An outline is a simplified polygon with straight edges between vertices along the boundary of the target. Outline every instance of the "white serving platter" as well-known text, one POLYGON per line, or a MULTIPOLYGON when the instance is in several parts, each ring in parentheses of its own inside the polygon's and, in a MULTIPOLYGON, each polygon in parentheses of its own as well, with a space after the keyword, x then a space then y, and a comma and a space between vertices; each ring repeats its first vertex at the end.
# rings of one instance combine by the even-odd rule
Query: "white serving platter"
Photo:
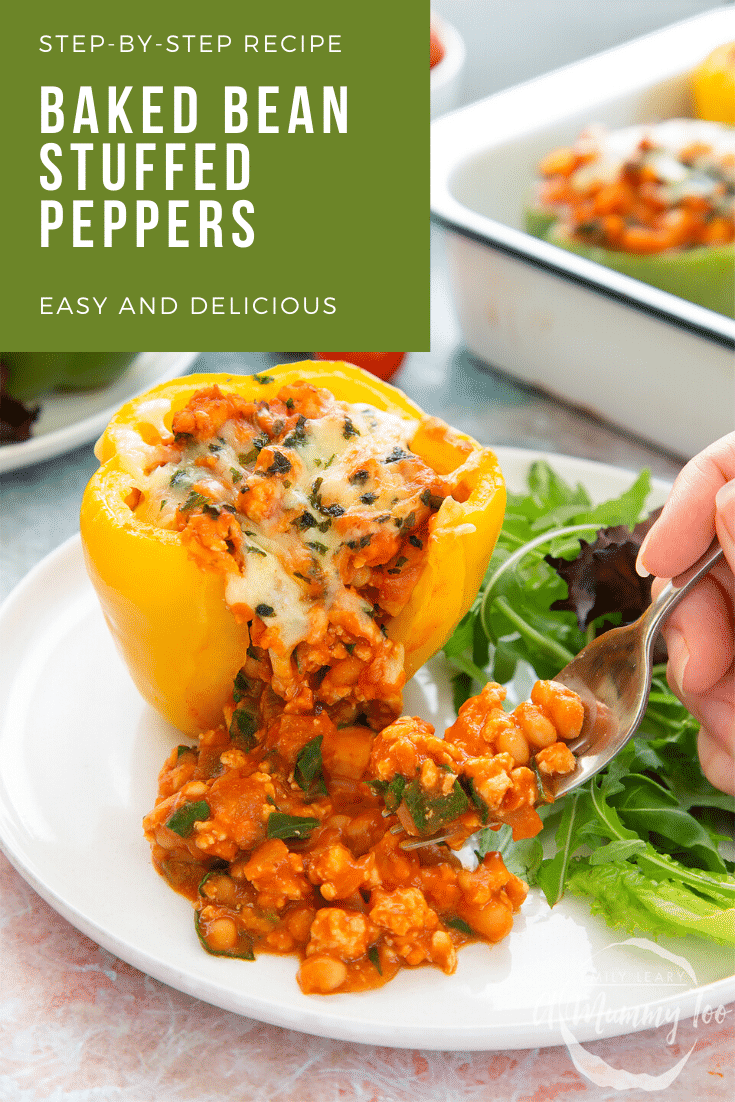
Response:
POLYGON ((496 94, 432 122, 431 205, 433 219, 445 227, 453 293, 466 345, 481 360, 679 455, 688 457, 735 427, 735 321, 532 237, 523 231, 523 205, 541 157, 557 145, 573 141, 583 127, 596 122, 615 127, 691 115, 688 73, 716 46, 735 37, 735 10, 724 6, 496 94))

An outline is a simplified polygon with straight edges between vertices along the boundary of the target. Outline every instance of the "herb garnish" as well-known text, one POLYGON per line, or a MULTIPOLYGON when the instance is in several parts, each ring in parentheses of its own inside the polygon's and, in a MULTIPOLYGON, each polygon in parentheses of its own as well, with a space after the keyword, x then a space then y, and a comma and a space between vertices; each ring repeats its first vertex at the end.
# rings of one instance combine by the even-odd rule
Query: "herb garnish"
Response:
POLYGON ((191 490, 186 500, 180 507, 181 511, 188 511, 195 508, 201 508, 212 504, 209 498, 198 492, 191 490))
POLYGON ((377 780, 369 782, 370 786, 383 798, 385 804, 386 810, 392 813, 396 811, 401 802, 404 789, 407 783, 405 778, 398 773, 390 782, 377 780))
POLYGON ((238 704, 243 697, 250 689, 250 685, 242 669, 241 669, 235 677, 233 685, 233 700, 238 704))
POLYGON ((324 479, 321 476, 316 479, 312 485, 309 499, 314 508, 320 509, 321 504, 321 497, 319 492, 324 479))
POLYGON ((303 531, 316 526, 318 521, 307 511, 303 513, 292 522, 292 525, 303 531))
MULTIPOLYGON (((352 550, 363 549, 370 545, 372 538, 372 533, 368 533, 359 539, 346 541, 346 546, 352 550)), ((404 559, 403 562, 408 561, 404 559)))
POLYGON ((283 441, 283 445, 287 447, 296 447, 297 445, 305 442, 307 438, 307 434, 305 428, 307 418, 300 414, 294 427, 288 435, 283 441))
POLYGON ((404 556, 400 556, 396 561, 394 567, 389 569, 387 572, 388 574, 395 575, 400 574, 403 566, 409 560, 404 556))
POLYGON ((243 467, 256 461, 261 450, 271 442, 267 436, 262 436, 253 439, 251 442, 251 449, 246 453, 242 453, 238 454, 238 461, 243 467))
POLYGON ((437 511, 443 503, 443 498, 437 495, 432 494, 428 489, 425 489, 420 496, 420 501, 427 506, 433 511, 437 511))
POLYGON ((273 461, 271 465, 266 470, 266 475, 284 474, 292 471, 292 465, 289 459, 280 451, 275 451, 273 461))

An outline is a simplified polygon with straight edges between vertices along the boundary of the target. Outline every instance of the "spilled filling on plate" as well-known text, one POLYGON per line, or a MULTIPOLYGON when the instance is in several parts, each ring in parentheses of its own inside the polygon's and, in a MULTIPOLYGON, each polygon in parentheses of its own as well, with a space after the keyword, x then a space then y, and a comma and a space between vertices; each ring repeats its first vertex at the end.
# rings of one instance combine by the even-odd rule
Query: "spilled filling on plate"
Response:
POLYGON ((430 963, 451 974, 459 946, 470 940, 498 941, 507 934, 528 888, 505 868, 500 853, 488 852, 470 869, 455 854, 478 829, 510 824, 515 838, 533 836, 542 826, 534 805, 546 798, 545 780, 575 769, 567 741, 579 735, 584 712, 579 697, 553 682, 538 682, 529 701, 506 713, 503 688, 493 683, 466 704, 442 739, 420 718, 402 716, 403 647, 386 636, 386 623, 406 605, 424 559, 432 515, 458 486, 409 450, 418 423, 361 405, 350 405, 304 382, 283 386, 275 400, 254 402, 210 388, 198 392, 173 420, 174 441, 164 445, 129 505, 148 522, 178 531, 200 567, 224 573, 227 605, 249 627, 250 641, 220 725, 172 752, 160 772, 158 801, 143 823, 156 867, 172 886, 194 901, 197 933, 205 949, 215 954, 252 960, 257 950, 300 955, 299 984, 305 993, 345 992, 380 986, 402 967, 430 963))

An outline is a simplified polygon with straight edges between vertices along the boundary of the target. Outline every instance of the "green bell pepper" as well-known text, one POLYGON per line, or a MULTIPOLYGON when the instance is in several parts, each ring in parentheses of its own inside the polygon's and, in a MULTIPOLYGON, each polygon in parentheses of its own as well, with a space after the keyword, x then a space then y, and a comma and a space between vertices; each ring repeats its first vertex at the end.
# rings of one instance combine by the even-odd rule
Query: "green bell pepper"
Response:
POLYGON ((609 250, 598 246, 586 245, 571 238, 551 215, 539 209, 528 209, 525 213, 525 228, 528 233, 566 250, 660 289, 730 317, 735 317, 735 249, 734 244, 703 246, 644 255, 609 250))
POLYGON ((110 385, 127 368, 138 353, 134 352, 2 352, 0 358, 7 369, 6 391, 21 402, 38 398, 52 390, 86 390, 110 385))

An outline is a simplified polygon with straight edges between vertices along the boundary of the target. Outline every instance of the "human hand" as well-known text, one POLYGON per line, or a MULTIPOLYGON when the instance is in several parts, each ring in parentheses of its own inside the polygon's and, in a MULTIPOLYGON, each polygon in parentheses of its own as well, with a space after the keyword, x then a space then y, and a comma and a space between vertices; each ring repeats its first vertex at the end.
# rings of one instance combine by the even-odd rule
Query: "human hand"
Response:
MULTIPOLYGON (((705 551, 716 534, 726 556, 672 612, 662 628, 668 651, 667 679, 673 691, 701 724, 698 742, 699 757, 705 775, 719 790, 735 794, 735 432, 718 440, 693 458, 679 473, 663 511, 642 544, 637 561, 637 572, 665 579, 678 575, 694 563, 705 551)), ((654 597, 666 582, 656 580, 653 586, 654 597)))

